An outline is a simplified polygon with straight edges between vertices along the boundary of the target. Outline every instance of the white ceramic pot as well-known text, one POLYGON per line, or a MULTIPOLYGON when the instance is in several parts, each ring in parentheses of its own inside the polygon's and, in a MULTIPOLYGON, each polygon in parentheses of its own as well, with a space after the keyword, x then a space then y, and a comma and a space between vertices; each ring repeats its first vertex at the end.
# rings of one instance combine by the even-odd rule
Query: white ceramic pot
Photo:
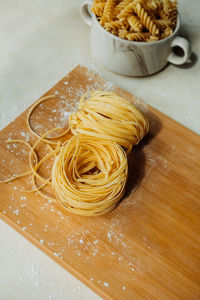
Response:
POLYGON ((180 17, 178 16, 176 27, 172 35, 162 40, 150 42, 139 42, 129 41, 116 36, 105 30, 98 21, 94 13, 91 13, 91 9, 92 1, 86 1, 82 3, 80 10, 81 17, 91 28, 90 44, 92 59, 103 66, 113 71, 124 75, 135 76, 146 76, 157 72, 164 68, 168 62, 177 65, 181 65, 187 62, 191 54, 191 48, 189 43, 185 38, 178 36, 180 25, 180 17), (183 55, 179 56, 173 50, 174 46, 181 48, 183 55))

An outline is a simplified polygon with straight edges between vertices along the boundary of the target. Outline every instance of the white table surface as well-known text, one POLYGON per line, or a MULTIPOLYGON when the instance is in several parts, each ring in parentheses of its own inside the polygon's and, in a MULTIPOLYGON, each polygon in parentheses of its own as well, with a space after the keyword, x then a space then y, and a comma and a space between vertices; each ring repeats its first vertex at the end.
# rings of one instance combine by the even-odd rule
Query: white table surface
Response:
MULTIPOLYGON (((124 88, 154 107, 196 132, 200 134, 200 62, 198 58, 200 51, 200 0, 179 0, 182 23, 182 35, 188 37, 192 44, 194 55, 192 64, 184 67, 178 67, 170 65, 160 73, 150 77, 142 78, 124 77, 110 72, 104 69, 99 69, 90 61, 89 40, 89 27, 82 22, 79 13, 80 0, 37 0, 33 1, 21 0, 0 0, 0 127, 2 128, 6 125, 51 87, 76 65, 81 64, 99 72, 105 78, 124 88)), ((0 300, 34 300, 41 299, 45 300, 78 299, 100 299, 97 295, 34 246, 2 221, 0 221, 0 300)))

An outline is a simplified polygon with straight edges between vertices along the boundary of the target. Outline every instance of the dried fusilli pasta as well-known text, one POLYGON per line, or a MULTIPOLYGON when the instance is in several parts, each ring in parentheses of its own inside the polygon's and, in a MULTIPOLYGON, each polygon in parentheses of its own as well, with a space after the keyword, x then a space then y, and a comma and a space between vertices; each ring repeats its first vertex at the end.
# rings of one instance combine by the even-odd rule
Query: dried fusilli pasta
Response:
POLYGON ((168 20, 160 19, 154 19, 154 23, 156 24, 159 29, 164 30, 166 28, 170 25, 170 22, 168 20))
POLYGON ((172 34, 176 26, 177 16, 178 12, 177 7, 177 0, 94 0, 91 11, 97 16, 97 19, 104 28, 111 33, 123 39, 126 39, 132 41, 144 41, 148 42, 156 41, 167 37, 172 34))
POLYGON ((151 36, 145 40, 148 42, 151 42, 159 40, 158 39, 158 37, 152 36, 151 36))
POLYGON ((123 23, 121 22, 123 21, 113 21, 105 23, 105 26, 104 26, 107 31, 111 32, 116 35, 118 34, 118 30, 121 29, 125 28, 124 27, 123 23))
POLYGON ((127 39, 131 41, 145 41, 145 40, 150 38, 150 33, 142 33, 139 32, 135 33, 128 33, 126 36, 127 39))
POLYGON ((139 21, 136 16, 133 15, 131 16, 127 19, 128 21, 128 22, 135 32, 139 32, 141 31, 143 26, 142 25, 139 21))
POLYGON ((134 6, 138 3, 142 3, 145 1, 143 0, 134 0, 126 6, 121 11, 117 16, 119 19, 126 19, 134 13, 134 6))
POLYGON ((126 6, 132 2, 132 0, 121 0, 123 1, 119 2, 118 6, 117 4, 114 10, 114 14, 115 16, 119 14, 126 6))
POLYGON ((118 19, 126 19, 133 13, 135 4, 133 3, 135 2, 131 2, 129 5, 125 6, 125 8, 117 15, 118 19))
POLYGON ((169 0, 163 0, 163 10, 167 15, 168 12, 171 7, 171 1, 169 0))
POLYGON ((93 11, 95 15, 99 17, 102 17, 103 15, 104 10, 105 6, 105 3, 103 2, 99 2, 101 3, 98 3, 94 6, 92 8, 92 13, 93 11))
POLYGON ((169 11, 169 20, 171 24, 172 28, 175 28, 176 24, 177 16, 178 13, 176 3, 175 5, 175 1, 172 5, 171 9, 169 11))
POLYGON ((134 11, 136 12, 140 19, 142 24, 148 29, 151 34, 151 35, 155 36, 159 34, 159 30, 154 22, 150 17, 143 7, 142 7, 140 3, 137 3, 134 7, 134 11))
POLYGON ((104 8, 104 11, 102 19, 103 21, 102 20, 103 24, 105 21, 112 21, 113 19, 113 13, 115 5, 115 0, 107 0, 104 8))
POLYGON ((165 38, 171 35, 173 31, 172 28, 168 27, 164 30, 164 31, 161 36, 161 38, 165 38))
POLYGON ((146 9, 154 11, 158 8, 158 5, 156 1, 154 0, 150 0, 146 3, 145 7, 146 9))
POLYGON ((128 34, 128 31, 125 29, 119 29, 118 33, 119 37, 125 39, 127 34, 128 34))

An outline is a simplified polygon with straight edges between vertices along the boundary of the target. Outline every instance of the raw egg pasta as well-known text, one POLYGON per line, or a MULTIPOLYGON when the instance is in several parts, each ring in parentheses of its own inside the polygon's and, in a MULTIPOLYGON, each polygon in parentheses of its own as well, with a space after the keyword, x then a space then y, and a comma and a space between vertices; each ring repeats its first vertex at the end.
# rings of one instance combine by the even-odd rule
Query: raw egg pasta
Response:
POLYGON ((57 199, 66 209, 74 213, 87 216, 91 216, 103 214, 113 209, 117 204, 123 195, 127 178, 128 171, 127 156, 120 146, 113 142, 100 139, 96 137, 88 136, 78 135, 71 138, 69 142, 62 146, 59 154, 56 158, 53 166, 52 175, 52 185, 57 199))
POLYGON ((76 112, 71 114, 69 118, 69 125, 73 134, 75 135, 82 134, 116 142, 126 150, 127 154, 131 151, 133 145, 137 145, 147 132, 149 128, 149 124, 147 120, 137 108, 124 98, 113 92, 97 91, 92 91, 94 92, 84 94, 79 103, 79 110, 76 112))
POLYGON ((62 137, 68 133, 70 129, 71 128, 66 128, 63 132, 55 137, 47 137, 47 135, 55 131, 56 130, 62 130, 63 128, 55 128, 47 132, 42 135, 37 134, 32 128, 30 122, 31 116, 35 108, 45 101, 51 99, 55 98, 55 96, 54 95, 51 95, 44 97, 35 102, 34 104, 29 110, 27 117, 27 124, 30 131, 34 136, 40 139, 40 141, 46 142, 47 144, 51 144, 55 145, 58 143, 53 139, 57 139, 62 137))
POLYGON ((112 92, 104 91, 93 91, 83 95, 79 103, 79 109, 76 113, 72 113, 69 118, 69 123, 67 129, 56 127, 42 134, 36 133, 30 122, 33 111, 38 106, 44 101, 55 98, 53 95, 41 98, 29 109, 27 116, 27 124, 30 131, 37 139, 33 146, 23 140, 8 140, 9 143, 19 142, 28 146, 30 151, 29 158, 30 170, 18 176, 0 182, 5 183, 26 175, 32 175, 33 189, 28 192, 36 192, 48 200, 57 201, 67 210, 76 214, 87 216, 94 216, 104 214, 112 210, 117 205, 124 193, 128 174, 127 154, 131 151, 133 145, 137 144, 147 132, 149 128, 149 124, 147 120, 138 109, 127 100, 112 92), (39 172, 40 167, 54 156, 54 160, 50 178, 45 178, 39 172), (45 144, 49 151, 39 160, 37 154, 36 147, 41 143, 45 144), (50 137, 48 135, 58 130, 64 131, 55 137, 50 137), (50 188, 51 194, 47 193, 42 189, 47 187, 50 188), (73 136, 69 139, 66 135, 71 130, 73 136))

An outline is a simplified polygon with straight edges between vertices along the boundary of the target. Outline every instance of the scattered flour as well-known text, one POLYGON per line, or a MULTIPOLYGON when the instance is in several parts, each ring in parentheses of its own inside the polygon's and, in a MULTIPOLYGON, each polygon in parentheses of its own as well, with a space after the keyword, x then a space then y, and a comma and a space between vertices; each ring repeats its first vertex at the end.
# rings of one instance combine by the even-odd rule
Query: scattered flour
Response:
POLYGON ((17 209, 13 211, 13 214, 18 215, 19 215, 19 209, 17 209))
POLYGON ((104 286, 106 287, 110 287, 109 286, 108 282, 104 282, 104 286))
MULTIPOLYGON (((97 253, 98 253, 101 245, 101 237, 96 236, 94 239, 91 239, 91 234, 90 230, 86 229, 80 231, 73 234, 68 234, 65 241, 66 245, 72 245, 69 247, 74 247, 77 256, 83 256, 88 260, 92 258, 95 261, 97 253), (86 257, 85 253, 89 253, 89 256, 86 257)), ((78 101, 77 101, 82 95, 85 91, 81 88, 78 92, 72 88, 68 88, 69 81, 65 81, 64 84, 69 96, 67 97, 71 98, 72 103, 66 101, 66 96, 62 95, 61 96, 59 91, 55 91, 55 95, 59 95, 59 99, 63 102, 61 103, 65 106, 61 113, 58 108, 51 111, 54 113, 60 113, 60 116, 59 122, 58 126, 66 123, 68 119, 71 112, 76 110, 78 101)), ((114 229, 120 226, 120 220, 113 220, 113 223, 111 223, 111 230, 102 230, 110 243, 117 245, 121 247, 127 248, 131 247, 124 239, 124 235, 119 233, 114 229)), ((48 204, 53 202, 50 199, 49 202, 44 204, 40 208, 41 210, 48 209, 58 214, 60 219, 69 223, 70 217, 64 215, 60 212, 58 212, 48 204), (49 205, 49 208, 46 206, 49 205)), ((45 241, 48 246, 54 250, 54 256, 58 257, 62 260, 62 253, 65 251, 59 248, 55 249, 55 245, 54 242, 49 242, 45 241)), ((27 268, 27 272, 31 276, 35 278, 40 272, 39 267, 35 265, 31 265, 27 268)), ((123 256, 119 256, 113 251, 109 254, 117 257, 112 259, 117 259, 122 262, 123 256)), ((113 84, 109 82, 104 85, 104 89, 109 90, 113 88, 113 84)), ((25 132, 21 130, 20 135, 27 140, 31 137, 25 132)), ((107 281, 103 282, 104 281, 97 280, 96 282, 108 288, 109 284, 107 281)), ((46 232, 48 227, 49 231, 52 229, 50 224, 46 224, 42 229, 46 232)), ((92 76, 88 78, 91 83, 87 88, 89 92, 91 89, 93 79, 92 76)), ((56 299, 57 290, 55 293, 55 297, 53 293, 49 295, 48 299, 56 299)), ((30 200, 25 196, 21 196, 19 200, 30 200)), ((132 263, 129 263, 130 268, 133 272, 135 270, 132 263)), ((44 240, 38 236, 38 240, 39 240, 41 244, 44 244, 44 240)), ((19 214, 19 209, 17 209, 12 212, 17 215, 19 214)), ((76 287, 78 288, 73 288, 73 292, 79 291, 80 287, 76 287)), ((40 283, 37 279, 35 282, 35 286, 39 286, 40 283)), ((38 123, 37 128, 42 130, 42 126, 38 123)), ((56 118, 52 117, 54 118, 50 118, 51 122, 56 121, 56 118)), ((14 195, 11 196, 11 200, 15 200, 14 195)), ((25 226, 21 229, 26 231, 27 227, 25 226)), ((95 278, 90 278, 90 281, 93 282, 95 278)), ((22 207, 26 206, 26 204, 22 203, 21 206, 22 207)), ((123 285, 122 288, 124 290, 127 288, 123 285)), ((96 88, 102 87, 96 84, 96 88)), ((20 225, 20 219, 16 222, 20 225)), ((58 231, 59 227, 53 229, 58 231)), ((14 186, 14 189, 17 190, 17 186, 14 186)), ((28 224, 32 227, 32 222, 28 224)), ((2 213, 6 214, 5 209, 2 213)), ((16 148, 14 144, 12 148, 16 148)), ((91 260, 92 264, 94 262, 91 260)), ((9 146, 10 149, 10 145, 6 145, 9 146)))

